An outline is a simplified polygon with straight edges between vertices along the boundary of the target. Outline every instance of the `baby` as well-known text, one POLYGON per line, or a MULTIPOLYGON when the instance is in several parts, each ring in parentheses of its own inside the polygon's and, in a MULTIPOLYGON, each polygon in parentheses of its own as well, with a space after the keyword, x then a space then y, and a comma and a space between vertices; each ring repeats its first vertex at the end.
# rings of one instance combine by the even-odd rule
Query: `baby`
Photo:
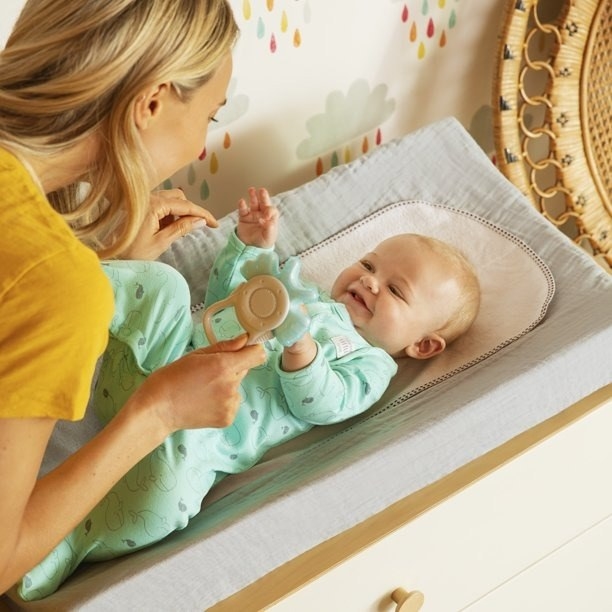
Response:
MULTIPOLYGON (((242 402, 233 425, 220 429, 182 430, 169 437, 160 447, 134 467, 44 561, 23 577, 18 589, 23 599, 37 599, 52 593, 81 562, 109 559, 149 545, 186 526, 213 485, 228 474, 243 472, 255 464, 268 450, 316 426, 340 422, 365 411, 379 399, 397 370, 396 358, 428 359, 438 354, 469 328, 477 314, 480 294, 477 279, 464 257, 445 243, 421 235, 403 234, 390 237, 338 274, 329 296, 320 291, 318 301, 304 305, 311 320, 309 331, 287 348, 274 338, 265 342, 267 363, 250 371, 242 383, 242 402)), ((158 367, 175 360, 186 351, 208 344, 202 325, 192 325, 189 291, 184 280, 175 270, 161 263, 116 261, 104 265, 115 291, 116 311, 94 395, 94 408, 105 422, 112 418, 143 379, 158 367)), ((249 202, 239 201, 237 228, 215 260, 206 297, 206 306, 223 299, 245 280, 241 273, 242 264, 273 248, 277 236, 279 214, 265 189, 250 189, 249 202)))

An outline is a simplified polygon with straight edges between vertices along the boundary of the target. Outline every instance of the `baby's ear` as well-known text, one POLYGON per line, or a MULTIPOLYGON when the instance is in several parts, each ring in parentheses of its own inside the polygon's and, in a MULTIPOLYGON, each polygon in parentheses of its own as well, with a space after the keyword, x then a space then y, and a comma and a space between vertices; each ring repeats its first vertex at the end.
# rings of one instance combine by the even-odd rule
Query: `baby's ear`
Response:
POLYGON ((446 347, 446 340, 439 335, 434 333, 423 338, 411 345, 405 348, 405 352, 407 356, 416 359, 428 359, 443 352, 446 347))

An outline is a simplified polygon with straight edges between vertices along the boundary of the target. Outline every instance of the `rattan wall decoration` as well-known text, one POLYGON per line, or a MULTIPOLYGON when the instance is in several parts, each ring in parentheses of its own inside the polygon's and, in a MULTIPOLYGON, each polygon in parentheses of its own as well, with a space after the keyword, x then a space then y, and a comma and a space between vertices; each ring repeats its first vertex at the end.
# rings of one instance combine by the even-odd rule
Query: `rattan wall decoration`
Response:
POLYGON ((595 257, 607 270, 612 270, 612 0, 507 0, 506 13, 501 30, 494 82, 494 135, 498 167, 531 201, 542 214, 595 257))

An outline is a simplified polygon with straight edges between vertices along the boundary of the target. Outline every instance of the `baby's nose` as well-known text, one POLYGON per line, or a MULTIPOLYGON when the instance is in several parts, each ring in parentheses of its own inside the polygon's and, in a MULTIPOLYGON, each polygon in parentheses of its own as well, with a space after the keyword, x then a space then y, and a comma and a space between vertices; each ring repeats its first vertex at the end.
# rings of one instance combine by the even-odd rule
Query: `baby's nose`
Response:
POLYGON ((369 275, 363 275, 360 280, 363 286, 374 294, 378 294, 378 285, 376 280, 373 276, 369 275))

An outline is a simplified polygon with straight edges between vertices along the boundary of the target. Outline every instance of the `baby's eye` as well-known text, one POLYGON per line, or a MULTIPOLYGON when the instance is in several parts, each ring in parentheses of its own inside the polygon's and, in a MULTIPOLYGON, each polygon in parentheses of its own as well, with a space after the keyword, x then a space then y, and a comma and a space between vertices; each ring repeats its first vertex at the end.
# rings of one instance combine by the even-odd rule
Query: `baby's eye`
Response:
POLYGON ((392 285, 390 286, 389 287, 389 291, 395 296, 403 299, 403 296, 400 290, 396 287, 392 285))
POLYGON ((360 262, 363 268, 367 271, 372 272, 374 269, 373 265, 368 261, 367 260, 363 260, 360 262))

